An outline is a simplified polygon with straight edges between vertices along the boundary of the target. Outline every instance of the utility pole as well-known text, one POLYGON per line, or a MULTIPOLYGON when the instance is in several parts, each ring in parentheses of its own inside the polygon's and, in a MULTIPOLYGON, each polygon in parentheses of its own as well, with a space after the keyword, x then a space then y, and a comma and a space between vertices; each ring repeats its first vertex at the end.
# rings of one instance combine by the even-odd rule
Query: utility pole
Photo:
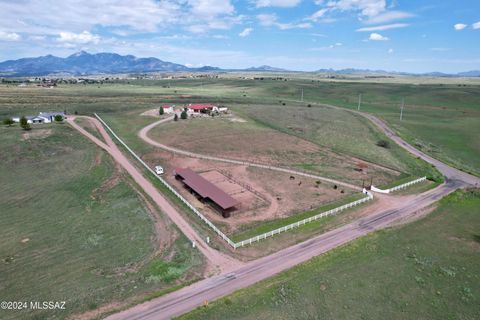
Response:
POLYGON ((305 101, 304 100, 304 90, 302 87, 301 92, 301 102, 305 101))
POLYGON ((403 119, 403 115, 404 103, 404 98, 402 98, 402 102, 400 116, 400 121, 404 120, 403 119))
POLYGON ((359 112, 361 105, 361 94, 359 94, 358 105, 357 109, 359 112))

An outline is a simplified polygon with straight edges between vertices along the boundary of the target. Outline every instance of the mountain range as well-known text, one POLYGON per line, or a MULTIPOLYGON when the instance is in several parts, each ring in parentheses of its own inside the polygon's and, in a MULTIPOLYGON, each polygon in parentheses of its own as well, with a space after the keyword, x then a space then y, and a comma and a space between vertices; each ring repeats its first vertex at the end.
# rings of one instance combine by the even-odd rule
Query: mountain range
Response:
MULTIPOLYGON (((132 55, 121 55, 114 53, 103 53, 91 54, 84 51, 80 51, 65 58, 58 57, 51 55, 29 58, 24 58, 16 60, 8 60, 0 63, 0 77, 44 76, 51 75, 87 75, 110 74, 135 73, 164 72, 209 72, 232 71, 259 72, 289 72, 289 70, 269 66, 265 65, 257 67, 252 67, 244 69, 223 69, 211 66, 205 66, 197 68, 191 68, 184 65, 165 61, 153 57, 145 58, 138 58, 132 55)), ((408 75, 411 73, 390 72, 381 70, 349 69, 336 70, 330 69, 321 69, 316 71, 320 73, 345 74, 370 74, 385 75, 387 74, 408 75)), ((454 74, 449 74, 434 72, 421 75, 430 76, 453 77, 455 76, 468 77, 480 77, 480 71, 470 71, 454 74)))

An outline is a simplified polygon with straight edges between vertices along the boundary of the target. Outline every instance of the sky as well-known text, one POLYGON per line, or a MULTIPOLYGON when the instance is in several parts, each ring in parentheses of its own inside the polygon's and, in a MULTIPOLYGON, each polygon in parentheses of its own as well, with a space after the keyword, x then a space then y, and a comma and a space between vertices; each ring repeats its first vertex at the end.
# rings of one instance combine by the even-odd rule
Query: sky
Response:
POLYGON ((0 0, 0 61, 51 54, 65 57, 81 50, 91 53, 107 52, 157 58, 194 67, 208 65, 226 68, 244 68, 252 66, 267 65, 295 70, 310 71, 327 68, 339 69, 348 68, 377 69, 419 73, 436 71, 452 73, 480 69, 480 0, 244 0, 97 0, 93 1, 71 0, 0 0))

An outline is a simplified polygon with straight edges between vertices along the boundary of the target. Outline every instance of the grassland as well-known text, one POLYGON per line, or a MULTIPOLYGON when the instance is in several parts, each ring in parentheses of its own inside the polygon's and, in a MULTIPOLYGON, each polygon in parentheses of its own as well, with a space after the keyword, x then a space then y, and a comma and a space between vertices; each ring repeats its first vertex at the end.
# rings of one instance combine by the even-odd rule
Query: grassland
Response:
POLYGON ((202 269, 202 260, 198 252, 192 250, 188 240, 179 234, 167 219, 160 217, 163 227, 161 235, 157 234, 150 216, 152 208, 148 201, 136 191, 133 182, 116 169, 110 158, 66 124, 36 125, 32 131, 25 132, 16 127, 0 127, 0 174, 2 181, 0 188, 0 244, 0 289, 2 300, 11 301, 66 301, 66 311, 2 311, 1 319, 32 319, 63 318, 107 305, 120 306, 127 301, 132 301, 190 280, 198 278, 202 269))
POLYGON ((285 218, 268 221, 257 223, 250 224, 243 226, 241 230, 230 237, 232 241, 237 242, 248 239, 255 236, 280 228, 291 224, 311 217, 343 205, 360 199, 366 196, 360 193, 355 193, 339 200, 321 206, 313 210, 307 211, 285 218))
POLYGON ((479 302, 480 281, 478 272, 480 240, 477 227, 479 223, 480 194, 478 190, 458 191, 441 200, 434 212, 422 219, 411 224, 378 232, 321 256, 270 279, 209 304, 208 308, 202 307, 180 318, 187 319, 375 319, 478 319, 480 315, 479 302))
MULTIPOLYGON (((326 103, 356 110, 358 94, 362 93, 362 110, 373 113, 384 119, 405 138, 425 151, 474 174, 479 174, 480 146, 477 137, 480 132, 479 101, 480 86, 472 81, 464 84, 444 79, 445 84, 423 82, 414 78, 410 80, 421 84, 408 84, 406 78, 398 83, 378 83, 365 80, 339 81, 292 75, 287 82, 269 79, 261 80, 242 80, 229 75, 227 79, 142 80, 100 85, 64 85, 53 90, 0 86, 0 117, 21 113, 26 114, 43 110, 64 110, 66 106, 68 112, 115 114, 136 110, 140 112, 164 103, 214 102, 234 106, 238 109, 251 106, 257 106, 259 120, 265 120, 262 116, 263 107, 270 105, 281 107, 290 114, 300 111, 303 116, 313 115, 314 124, 319 120, 322 124, 321 128, 345 138, 350 137, 351 133, 341 131, 350 128, 343 125, 353 120, 354 141, 358 141, 369 129, 364 125, 356 126, 362 120, 350 115, 347 122, 336 116, 322 118, 329 113, 313 103, 326 103), (404 121, 398 121, 398 111, 402 97, 406 102, 404 121), (305 103, 298 102, 303 87, 305 103), (309 103, 313 106, 305 111, 299 110, 309 103), (310 111, 319 108, 320 111, 310 111)), ((371 160, 376 160, 372 145, 366 149, 367 155, 362 155, 363 149, 353 143, 336 143, 333 139, 333 146, 341 151, 371 160)), ((310 131, 305 134, 322 145, 332 145, 332 139, 321 141, 315 138, 316 131, 310 131)), ((263 121, 270 125, 293 133, 281 123, 277 121, 263 121)), ((373 133, 369 132, 363 144, 369 141, 373 133)), ((381 161, 385 160, 380 150, 381 161)), ((265 108, 269 114, 272 109, 265 108)), ((313 125, 306 123, 307 128, 313 125)), ((290 121, 294 117, 286 117, 290 121)), ((302 119, 299 115, 297 122, 302 119)))

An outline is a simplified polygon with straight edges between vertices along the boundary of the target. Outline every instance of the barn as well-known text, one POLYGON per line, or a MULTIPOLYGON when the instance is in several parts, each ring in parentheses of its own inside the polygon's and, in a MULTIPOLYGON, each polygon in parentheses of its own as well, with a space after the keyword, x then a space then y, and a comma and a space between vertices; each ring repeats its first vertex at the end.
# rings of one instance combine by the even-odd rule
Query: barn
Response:
POLYGON ((214 207, 222 213, 222 216, 226 218, 230 216, 231 212, 235 210, 235 207, 239 205, 239 201, 238 201, 222 190, 189 168, 175 168, 175 176, 177 179, 182 181, 186 188, 195 194, 200 200, 211 203, 214 207))
POLYGON ((165 114, 170 114, 174 113, 174 106, 170 105, 162 105, 161 108, 163 108, 165 114))
POLYGON ((211 111, 218 111, 218 107, 216 105, 210 104, 189 104, 187 107, 188 111, 191 113, 202 113, 202 111, 205 112, 206 110, 211 111))

